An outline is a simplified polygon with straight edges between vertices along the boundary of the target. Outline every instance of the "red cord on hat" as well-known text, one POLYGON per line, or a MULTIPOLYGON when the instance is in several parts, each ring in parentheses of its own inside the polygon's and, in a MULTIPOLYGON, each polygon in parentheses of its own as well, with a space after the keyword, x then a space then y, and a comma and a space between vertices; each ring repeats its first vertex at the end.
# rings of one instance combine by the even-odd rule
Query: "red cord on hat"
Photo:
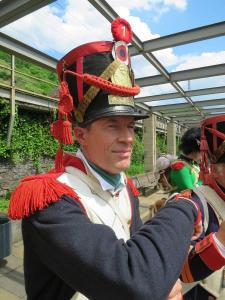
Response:
POLYGON ((140 93, 140 88, 137 84, 133 87, 128 87, 116 84, 113 83, 100 77, 91 74, 83 73, 85 74, 81 74, 71 71, 68 70, 64 71, 64 75, 69 74, 82 78, 87 84, 95 86, 100 89, 108 92, 114 95, 123 96, 134 96, 140 93))

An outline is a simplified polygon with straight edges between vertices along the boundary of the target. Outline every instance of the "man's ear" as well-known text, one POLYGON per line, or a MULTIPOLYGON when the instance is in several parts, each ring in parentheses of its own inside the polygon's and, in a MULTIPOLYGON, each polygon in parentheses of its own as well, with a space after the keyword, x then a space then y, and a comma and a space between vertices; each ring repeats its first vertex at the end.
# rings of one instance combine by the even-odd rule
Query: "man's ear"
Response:
POLYGON ((87 128, 77 127, 79 126, 75 127, 74 131, 76 139, 81 146, 84 146, 86 144, 87 136, 87 128))

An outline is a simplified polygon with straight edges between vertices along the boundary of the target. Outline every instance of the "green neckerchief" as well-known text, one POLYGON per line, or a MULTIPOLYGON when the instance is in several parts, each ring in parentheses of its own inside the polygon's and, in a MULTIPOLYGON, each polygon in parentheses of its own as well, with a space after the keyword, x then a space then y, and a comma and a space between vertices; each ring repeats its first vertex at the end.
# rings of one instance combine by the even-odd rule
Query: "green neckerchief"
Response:
POLYGON ((120 172, 119 174, 112 175, 98 167, 94 164, 92 162, 88 161, 88 162, 93 169, 105 180, 109 183, 116 189, 120 186, 121 182, 121 176, 120 172))

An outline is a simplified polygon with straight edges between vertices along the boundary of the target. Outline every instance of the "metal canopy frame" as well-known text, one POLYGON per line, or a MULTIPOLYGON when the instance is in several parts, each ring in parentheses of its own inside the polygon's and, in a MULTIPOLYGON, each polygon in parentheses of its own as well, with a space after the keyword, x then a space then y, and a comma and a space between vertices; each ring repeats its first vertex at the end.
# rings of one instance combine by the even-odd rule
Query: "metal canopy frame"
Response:
MULTIPOLYGON (((140 97, 135 99, 135 103, 139 108, 150 111, 158 115, 167 119, 171 119, 179 124, 184 125, 184 121, 187 126, 199 123, 204 117, 225 113, 225 96, 222 94, 225 93, 225 86, 212 87, 199 89, 187 90, 183 90, 181 82, 191 80, 225 75, 225 64, 215 65, 175 72, 168 72, 166 68, 162 65, 152 52, 177 46, 183 45, 225 36, 225 21, 168 35, 142 42, 138 36, 134 34, 130 48, 130 52, 131 56, 142 55, 160 74, 152 76, 137 78, 136 82, 142 87, 156 86, 162 84, 169 84, 174 88, 176 92, 140 97), (206 95, 206 100, 196 101, 193 97, 206 95), (159 101, 164 105, 154 105, 154 101, 159 101), (177 99, 183 99, 183 103, 176 103, 177 99), (174 99, 175 104, 168 104, 174 99), (154 106, 149 106, 150 101, 154 106), (224 98, 218 98, 218 94, 224 98)), ((0 3, 0 27, 4 26, 27 14, 55 1, 56 0, 13 0, 2 0, 0 3)), ((14 54, 25 57, 46 67, 51 70, 55 69, 57 60, 0 32, 0 47, 14 54)), ((111 23, 118 15, 106 0, 87 0, 111 23)))

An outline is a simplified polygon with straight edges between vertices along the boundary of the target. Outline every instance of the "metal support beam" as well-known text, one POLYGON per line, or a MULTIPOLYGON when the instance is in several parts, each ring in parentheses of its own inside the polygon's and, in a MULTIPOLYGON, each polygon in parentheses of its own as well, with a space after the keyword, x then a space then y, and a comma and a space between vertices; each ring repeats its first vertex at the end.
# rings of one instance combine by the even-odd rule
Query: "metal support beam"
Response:
MULTIPOLYGON (((169 35, 164 36, 147 41, 143 42, 143 48, 145 52, 151 52, 172 47, 186 44, 196 42, 203 40, 209 39, 225 35, 225 22, 218 22, 220 23, 211 24, 206 26, 195 28, 190 30, 184 31, 169 35)), ((140 54, 138 50, 134 46, 130 46, 130 47, 129 51, 132 56, 140 54)))
POLYGON ((7 35, 0 32, 0 50, 1 48, 4 50, 11 53, 17 55, 15 56, 21 57, 34 63, 38 63, 38 64, 43 66, 52 71, 56 71, 56 65, 58 61, 54 58, 23 43, 7 35))
POLYGON ((11 89, 10 106, 10 117, 8 130, 7 135, 7 146, 9 147, 11 143, 11 141, 13 130, 15 118, 15 56, 13 55, 11 55, 11 89))
MULTIPOLYGON (((139 97, 135 98, 135 102, 138 103, 148 102, 157 101, 167 100, 181 98, 181 97, 180 93, 169 93, 165 94, 162 94, 150 96, 143 97, 139 97)), ((213 94, 225 93, 225 88, 224 86, 220 86, 222 87, 209 88, 193 90, 188 91, 184 91, 185 96, 189 97, 194 96, 206 95, 213 94)))
MULTIPOLYGON (((157 111, 162 112, 169 113, 169 114, 174 112, 175 114, 175 110, 179 109, 183 111, 181 112, 189 111, 191 106, 186 103, 182 103, 180 104, 173 104, 167 105, 155 106, 150 109, 153 111, 157 111)), ((223 110, 224 110, 225 100, 224 98, 222 99, 205 100, 201 101, 195 102, 195 105, 202 109, 203 109, 203 113, 204 111, 204 106, 215 106, 219 105, 223 106, 221 108, 223 110)), ((218 108, 216 109, 220 109, 220 108, 218 108)))
POLYGON ((136 83, 142 87, 150 86, 168 83, 171 83, 179 81, 191 80, 195 79, 204 78, 215 76, 219 76, 224 75, 225 65, 225 64, 218 64, 220 65, 216 65, 198 68, 181 71, 175 72, 171 72, 169 78, 171 79, 167 80, 164 76, 160 75, 156 75, 142 78, 138 78, 136 79, 136 83))
POLYGON ((163 112, 163 116, 168 117, 183 116, 190 115, 194 115, 196 112, 193 110, 189 108, 189 111, 180 111, 176 109, 176 110, 169 112, 163 112))
POLYGON ((0 28, 9 24, 24 16, 45 6, 57 0, 3 0, 1 1, 0 2, 0 28))
POLYGON ((186 122, 186 120, 201 120, 203 119, 202 116, 196 115, 191 114, 193 115, 181 116, 179 116, 173 117, 173 120, 179 121, 186 122))

